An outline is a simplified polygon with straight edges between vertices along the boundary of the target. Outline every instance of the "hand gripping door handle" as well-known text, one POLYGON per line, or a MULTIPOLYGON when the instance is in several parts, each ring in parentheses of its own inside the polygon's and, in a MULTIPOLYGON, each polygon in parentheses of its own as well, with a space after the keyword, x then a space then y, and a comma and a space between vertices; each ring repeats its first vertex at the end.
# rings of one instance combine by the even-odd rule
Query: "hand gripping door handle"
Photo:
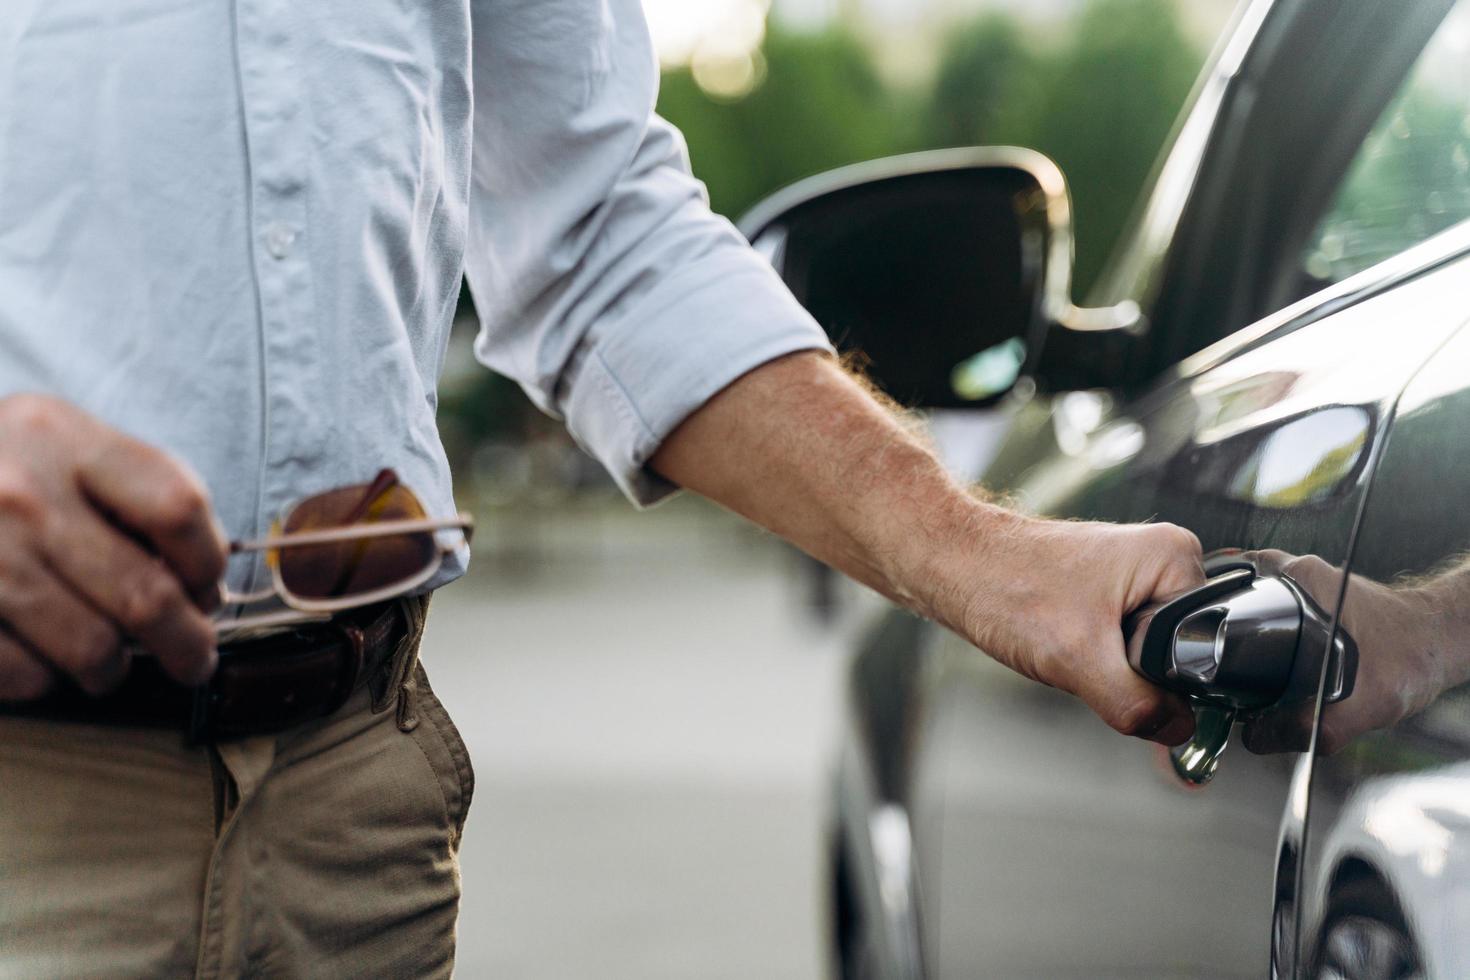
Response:
POLYGON ((1302 589, 1285 576, 1260 574, 1252 562, 1229 556, 1206 561, 1207 583, 1168 601, 1138 610, 1125 625, 1129 663, 1136 672, 1156 684, 1189 697, 1195 714, 1196 732, 1190 741, 1169 751, 1174 769, 1183 780, 1198 785, 1213 779, 1236 717, 1275 706, 1309 701, 1315 696, 1324 656, 1330 656, 1324 698, 1329 704, 1350 696, 1356 675, 1357 648, 1341 629, 1328 648, 1332 621, 1302 589))

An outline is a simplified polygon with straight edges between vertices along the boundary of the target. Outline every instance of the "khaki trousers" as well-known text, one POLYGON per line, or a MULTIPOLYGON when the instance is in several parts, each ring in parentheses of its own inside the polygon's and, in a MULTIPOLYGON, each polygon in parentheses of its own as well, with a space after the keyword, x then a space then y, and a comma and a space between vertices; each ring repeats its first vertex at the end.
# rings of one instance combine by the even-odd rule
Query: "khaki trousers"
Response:
POLYGON ((284 734, 209 747, 185 748, 181 734, 0 717, 0 978, 410 977, 447 976, 452 970, 459 890, 457 847, 474 781, 463 743, 410 651, 400 654, 398 697, 364 688, 338 714, 284 734))

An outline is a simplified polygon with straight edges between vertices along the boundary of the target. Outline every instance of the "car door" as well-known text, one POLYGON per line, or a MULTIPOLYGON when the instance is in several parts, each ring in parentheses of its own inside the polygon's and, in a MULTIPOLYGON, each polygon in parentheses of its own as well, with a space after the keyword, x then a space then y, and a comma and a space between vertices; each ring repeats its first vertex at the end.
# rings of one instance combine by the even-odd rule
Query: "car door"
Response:
MULTIPOLYGON (((1384 980, 1392 978, 1470 976, 1470 642, 1470 523, 1465 504, 1470 496, 1470 330, 1461 330, 1415 378, 1398 401, 1395 419, 1369 492, 1359 536, 1351 558, 1352 577, 1342 604, 1341 628, 1354 637, 1359 650, 1358 685, 1350 699, 1323 710, 1317 748, 1331 754, 1317 761, 1312 774, 1302 886, 1302 929, 1298 955, 1279 963, 1281 976, 1301 962, 1303 975, 1384 980)), ((1470 288, 1460 288, 1451 315, 1470 319, 1470 288)))
MULTIPOLYGON (((933 860, 923 867, 929 944, 939 976, 972 976, 980 963, 986 974, 1009 976, 1256 976, 1265 968, 1278 827, 1292 782, 1291 755, 1253 756, 1233 746, 1209 786, 1186 791, 1160 754, 1143 743, 1118 738, 1074 701, 1015 679, 955 641, 945 640, 931 738, 947 747, 918 781, 943 790, 928 826, 933 860)), ((1413 272, 1343 310, 1318 318, 1311 304, 1286 312, 1265 339, 1209 351, 1183 367, 1179 378, 1112 417, 1082 441, 1027 473, 1014 490, 1024 507, 1055 516, 1139 520, 1157 517, 1193 528, 1206 548, 1278 549, 1342 565, 1385 422, 1407 378, 1463 319, 1452 312, 1470 273, 1467 261, 1433 268, 1439 259, 1424 258, 1431 271, 1413 272)), ((1329 590, 1319 600, 1330 617, 1336 602, 1329 590)))
MULTIPOLYGON (((1118 739, 1068 699, 1028 687, 947 639, 931 687, 930 750, 917 776, 927 948, 939 976, 1256 976, 1265 971, 1269 949, 1289 972, 1297 956, 1297 861, 1311 757, 1284 751, 1257 757, 1232 746, 1210 786, 1186 792, 1158 754, 1118 739)), ((1467 243, 1462 231, 1417 244, 1470 213, 1470 200, 1447 192, 1413 195, 1383 184, 1419 180, 1425 162, 1433 173, 1460 174, 1453 150, 1426 158, 1413 143, 1422 126, 1405 128, 1402 113, 1420 79, 1454 74, 1439 61, 1460 42, 1462 1, 1415 53, 1409 81, 1357 148, 1352 166, 1326 197, 1331 207, 1303 230, 1274 282, 1330 287, 1183 363, 1170 380, 1115 410, 1107 397, 1083 392, 1064 398, 1051 417, 1055 450, 1011 479, 1012 494, 1029 509, 1058 516, 1173 521, 1195 529, 1206 548, 1270 549, 1314 557, 1316 600, 1330 619, 1370 480, 1403 386, 1465 319, 1470 264, 1456 257, 1467 243)), ((1301 946, 1310 955, 1323 929, 1339 945, 1363 932, 1312 878, 1320 862, 1306 862, 1310 900, 1302 903, 1309 925, 1301 946)), ((1311 702, 1275 714, 1310 730, 1311 702)), ((1463 548, 1466 535, 1435 534, 1436 549, 1463 548)), ((1316 803, 1332 776, 1322 775, 1312 800, 1314 821, 1330 808, 1316 803)), ((1381 520, 1387 540, 1400 540, 1392 521, 1381 520)), ((1470 378, 1470 359, 1460 352, 1461 373, 1470 378)), ((1301 744, 1283 735, 1271 749, 1301 744)))
MULTIPOLYGON (((1278 975, 1366 978, 1470 976, 1470 605, 1470 517, 1470 328, 1463 328, 1431 356, 1398 398, 1351 553, 1339 627, 1359 648, 1359 682, 1352 697, 1321 712, 1304 829, 1287 824, 1282 854, 1301 855, 1291 941, 1276 961, 1278 975)), ((1427 223, 1470 216, 1470 3, 1461 0, 1426 51, 1420 66, 1368 142, 1349 182, 1316 237, 1350 245, 1343 258, 1394 248, 1427 223)), ((1445 298, 1444 318, 1470 321, 1470 285, 1445 298)), ((1426 317, 1429 311, 1407 308, 1403 323, 1426 317)), ((1311 575, 1316 561, 1306 556, 1295 561, 1311 575)), ((1386 334, 1384 344, 1398 343, 1398 330, 1386 334)), ((1333 587, 1333 576, 1323 575, 1322 588, 1333 587)))

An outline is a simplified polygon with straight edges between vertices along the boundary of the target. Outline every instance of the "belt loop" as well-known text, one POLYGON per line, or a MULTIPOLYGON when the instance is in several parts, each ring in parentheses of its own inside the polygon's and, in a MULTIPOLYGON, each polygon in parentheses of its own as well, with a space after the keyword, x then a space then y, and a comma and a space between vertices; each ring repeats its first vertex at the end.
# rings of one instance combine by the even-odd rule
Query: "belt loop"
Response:
MULTIPOLYGON (((400 687, 397 704, 396 721, 398 727, 403 733, 411 732, 418 727, 420 720, 417 710, 417 677, 415 672, 409 674, 400 687)), ((416 665, 417 659, 416 652, 412 659, 416 665)))
POLYGON ((372 711, 379 713, 396 704, 396 721, 401 731, 412 731, 419 723, 416 708, 416 684, 415 672, 420 644, 425 626, 430 594, 399 599, 399 607, 406 624, 404 635, 390 662, 390 667, 386 681, 381 690, 374 692, 372 711))

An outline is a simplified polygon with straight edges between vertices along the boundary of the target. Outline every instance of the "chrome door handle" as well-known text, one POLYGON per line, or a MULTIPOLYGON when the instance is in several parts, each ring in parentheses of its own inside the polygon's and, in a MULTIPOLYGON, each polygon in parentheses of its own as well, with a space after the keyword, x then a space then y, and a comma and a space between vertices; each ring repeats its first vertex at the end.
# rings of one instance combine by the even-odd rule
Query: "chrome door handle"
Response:
POLYGON ((1138 610, 1125 625, 1129 661, 1134 670, 1154 683, 1189 697, 1196 715, 1196 733, 1190 741, 1170 751, 1176 774, 1190 783, 1202 784, 1214 777, 1236 716, 1274 706, 1310 700, 1316 693, 1324 656, 1330 656, 1324 699, 1330 703, 1350 696, 1356 674, 1357 648, 1341 629, 1328 650, 1332 621, 1304 591, 1287 577, 1259 573, 1250 561, 1233 559, 1210 563, 1211 578, 1203 585, 1163 603, 1138 610))

